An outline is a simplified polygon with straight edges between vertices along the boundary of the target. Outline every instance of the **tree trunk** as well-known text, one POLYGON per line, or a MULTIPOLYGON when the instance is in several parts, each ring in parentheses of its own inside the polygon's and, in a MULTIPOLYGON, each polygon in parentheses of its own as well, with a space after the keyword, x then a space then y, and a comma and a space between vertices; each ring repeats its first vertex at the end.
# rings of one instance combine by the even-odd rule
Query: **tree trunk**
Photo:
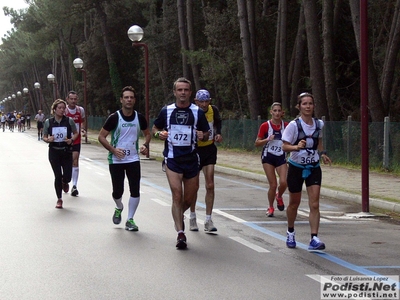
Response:
POLYGON ((240 35, 242 47, 244 66, 246 84, 249 108, 250 115, 251 119, 256 120, 260 112, 260 106, 259 101, 256 95, 257 95, 254 73, 253 65, 253 61, 250 43, 250 34, 248 26, 246 4, 244 0, 237 0, 238 10, 238 16, 240 28, 240 35))
POLYGON ((325 88, 323 67, 322 60, 320 36, 317 17, 318 13, 315 0, 303 0, 305 19, 307 39, 308 53, 310 68, 310 77, 311 85, 315 101, 315 115, 318 117, 327 116, 328 112, 327 108, 325 88))
POLYGON ((267 12, 268 0, 263 0, 262 9, 262 17, 266 17, 267 16, 267 12))
MULTIPOLYGON (((280 38, 280 27, 278 24, 280 24, 281 15, 279 12, 278 15, 276 34, 275 43, 274 61, 273 82, 273 102, 281 102, 281 92, 280 94, 281 87, 280 66, 280 42, 279 44, 280 38)), ((281 1, 279 1, 278 6, 278 12, 280 11, 281 7, 281 1)))
MULTIPOLYGON (((369 97, 368 101, 369 105, 369 111, 373 122, 383 122, 385 115, 381 96, 378 81, 378 79, 371 54, 371 51, 368 51, 368 91, 369 97)), ((359 57, 360 57, 360 7, 359 0, 349 0, 353 25, 359 57)))
MULTIPOLYGON (((167 42, 164 40, 161 53, 159 53, 158 63, 159 63, 160 72, 160 76, 162 84, 163 90, 164 99, 168 99, 168 96, 171 92, 171 87, 169 82, 168 81, 168 75, 167 77, 168 71, 168 58, 166 49, 168 46, 167 47, 167 42)), ((162 17, 162 28, 164 32, 167 32, 168 28, 168 24, 167 20, 168 18, 167 14, 163 14, 162 17)), ((166 7, 168 3, 168 0, 163 0, 163 1, 162 5, 163 11, 167 11, 166 7)))
POLYGON ((279 57, 280 55, 280 66, 281 98, 281 102, 284 109, 290 109, 290 100, 288 96, 289 92, 288 91, 288 77, 287 60, 286 55, 287 47, 286 43, 287 37, 287 0, 280 0, 281 5, 280 6, 280 15, 281 15, 279 24, 280 32, 279 39, 280 37, 279 57))
POLYGON ((298 110, 296 108, 297 102, 297 98, 299 94, 299 83, 301 79, 301 75, 302 73, 305 54, 306 47, 305 30, 305 21, 303 5, 301 5, 298 24, 298 29, 295 42, 294 53, 293 58, 294 62, 292 78, 291 97, 290 116, 294 117, 298 114, 298 110))
POLYGON ((111 79, 111 83, 115 99, 118 100, 119 98, 120 92, 122 88, 122 85, 117 66, 114 59, 108 36, 107 21, 107 16, 105 12, 105 7, 101 3, 97 2, 95 4, 96 11, 102 34, 104 48, 105 48, 109 69, 109 74, 111 79))
POLYGON ((328 111, 327 120, 338 121, 340 112, 338 103, 337 94, 336 74, 335 69, 335 62, 333 48, 334 50, 333 35, 333 24, 334 0, 323 0, 323 12, 322 16, 323 24, 323 37, 324 59, 324 64, 325 86, 327 103, 328 107, 328 111))
POLYGON ((376 39, 372 42, 374 46, 372 47, 376 48, 381 46, 387 42, 388 28, 389 28, 393 13, 392 13, 394 9, 392 1, 387 1, 386 4, 386 8, 383 19, 382 25, 380 28, 379 33, 376 39))
POLYGON ((390 38, 387 45, 384 66, 382 73, 381 92, 385 111, 385 115, 388 115, 390 110, 391 91, 393 87, 394 76, 398 54, 400 50, 400 11, 400 0, 397 0, 395 12, 393 17, 392 24, 390 31, 390 38))
POLYGON ((344 3, 345 0, 336 0, 335 6, 334 7, 333 26, 333 35, 336 40, 337 34, 337 30, 339 27, 340 26, 339 21, 342 15, 342 11, 344 3))
POLYGON ((187 56, 185 52, 186 51, 188 50, 188 45, 186 37, 185 22, 185 11, 184 0, 177 0, 178 16, 178 24, 180 40, 181 48, 182 65, 182 69, 183 77, 189 79, 189 72, 188 61, 187 56))
POLYGON ((247 7, 248 23, 250 36, 252 56, 253 58, 253 65, 255 81, 257 94, 257 99, 259 96, 259 82, 258 61, 257 41, 256 38, 257 34, 256 33, 256 24, 255 5, 254 0, 247 0, 246 3, 247 3, 247 7))
MULTIPOLYGON (((186 0, 187 16, 187 30, 189 46, 189 50, 191 51, 195 51, 194 35, 193 28, 193 0, 186 0)), ((201 88, 199 68, 194 59, 192 55, 190 58, 190 62, 192 71, 194 84, 195 86, 195 90, 199 90, 201 88)))

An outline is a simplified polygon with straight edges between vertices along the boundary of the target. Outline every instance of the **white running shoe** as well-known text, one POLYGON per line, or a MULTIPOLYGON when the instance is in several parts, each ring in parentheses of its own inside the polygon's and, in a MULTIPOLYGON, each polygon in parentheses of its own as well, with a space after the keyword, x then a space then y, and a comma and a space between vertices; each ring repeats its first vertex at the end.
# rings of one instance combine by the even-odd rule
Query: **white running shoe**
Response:
POLYGON ((197 221, 196 218, 191 218, 190 221, 190 231, 198 231, 197 221))
POLYGON ((216 232, 217 230, 217 229, 214 225, 212 220, 210 218, 210 220, 205 222, 204 225, 204 231, 212 232, 216 232))

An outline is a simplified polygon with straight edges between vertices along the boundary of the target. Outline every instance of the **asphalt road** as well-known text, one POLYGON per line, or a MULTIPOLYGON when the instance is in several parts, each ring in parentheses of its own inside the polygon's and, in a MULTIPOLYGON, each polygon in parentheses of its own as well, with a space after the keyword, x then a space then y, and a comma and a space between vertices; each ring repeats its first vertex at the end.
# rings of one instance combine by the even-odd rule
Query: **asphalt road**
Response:
MULTIPOLYGON (((296 226, 298 249, 286 249, 286 212, 275 211, 275 218, 266 218, 265 213, 266 187, 258 182, 234 176, 216 174, 216 200, 213 218, 218 230, 218 234, 207 234, 202 231, 204 216, 204 184, 202 179, 197 210, 200 232, 187 232, 188 250, 180 251, 175 248, 176 235, 171 214, 171 198, 165 174, 161 170, 161 163, 156 160, 142 160, 141 201, 135 219, 140 231, 130 232, 124 230, 123 222, 117 226, 112 223, 114 204, 111 197, 111 185, 105 150, 96 144, 83 144, 80 161, 79 198, 64 194, 64 210, 55 210, 56 198, 53 186, 53 174, 47 158, 47 144, 36 140, 34 133, 0 132, 1 162, 0 186, 1 190, 0 213, 1 258, 0 263, 0 299, 245 299, 320 299, 320 275, 400 275, 399 246, 399 225, 384 218, 354 218, 350 213, 355 211, 353 203, 324 198, 321 203, 321 219, 320 238, 328 245, 325 254, 310 253, 306 250, 309 240, 308 210, 306 201, 302 202, 296 226)), ((126 205, 129 194, 127 185, 123 200, 126 205)), ((125 210, 121 218, 127 218, 125 210)))

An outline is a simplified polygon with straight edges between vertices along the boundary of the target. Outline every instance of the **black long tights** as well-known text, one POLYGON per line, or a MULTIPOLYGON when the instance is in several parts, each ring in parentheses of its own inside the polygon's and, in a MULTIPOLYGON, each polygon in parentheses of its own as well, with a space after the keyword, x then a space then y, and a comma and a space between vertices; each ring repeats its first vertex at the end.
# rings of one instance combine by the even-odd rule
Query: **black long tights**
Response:
POLYGON ((73 159, 72 152, 64 150, 58 150, 53 148, 49 148, 49 153, 48 157, 55 176, 54 186, 58 199, 62 199, 62 183, 68 183, 71 181, 72 173, 72 165, 73 159))

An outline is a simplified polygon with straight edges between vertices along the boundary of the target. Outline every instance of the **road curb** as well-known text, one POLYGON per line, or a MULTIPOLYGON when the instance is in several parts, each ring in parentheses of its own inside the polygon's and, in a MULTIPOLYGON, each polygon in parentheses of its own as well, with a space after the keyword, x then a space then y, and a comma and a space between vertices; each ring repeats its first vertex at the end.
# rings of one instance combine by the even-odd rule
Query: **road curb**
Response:
MULTIPOLYGON (((362 205, 362 197, 361 195, 340 191, 335 190, 323 187, 321 187, 321 196, 338 199, 342 200, 356 203, 362 205)), ((232 168, 221 166, 215 165, 215 171, 226 174, 238 176, 266 183, 266 176, 261 174, 240 170, 232 168)), ((380 199, 374 198, 369 198, 369 205, 378 208, 393 212, 400 213, 400 204, 380 199)), ((303 187, 303 191, 305 191, 305 187, 303 187)))

